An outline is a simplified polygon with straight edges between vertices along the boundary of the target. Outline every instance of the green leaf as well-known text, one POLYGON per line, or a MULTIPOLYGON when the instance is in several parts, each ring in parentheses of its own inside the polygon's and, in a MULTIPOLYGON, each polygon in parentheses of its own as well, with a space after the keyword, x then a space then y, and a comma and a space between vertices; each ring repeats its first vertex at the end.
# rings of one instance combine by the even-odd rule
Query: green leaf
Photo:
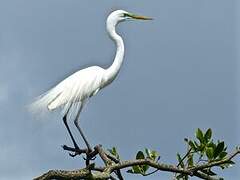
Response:
POLYGON ((214 153, 214 149, 211 147, 207 147, 206 150, 206 154, 209 160, 213 159, 214 153))
POLYGON ((223 141, 221 142, 219 142, 214 151, 214 158, 218 157, 223 150, 224 150, 224 146, 225 146, 223 141))
POLYGON ((189 146, 195 151, 197 151, 197 146, 192 142, 194 141, 189 140, 191 141, 188 141, 189 146))
POLYGON ((212 140, 211 143, 210 141, 207 145, 207 147, 212 147, 214 150, 216 147, 215 142, 214 144, 212 140))
POLYGON ((159 155, 159 153, 157 151, 153 150, 152 150, 145 148, 145 150, 147 157, 154 161, 155 161, 155 160, 159 155))
POLYGON ((223 151, 219 154, 219 158, 222 159, 225 157, 226 157, 227 153, 228 152, 223 151))
POLYGON ((118 159, 120 159, 119 155, 117 151, 116 147, 111 148, 113 149, 108 149, 108 151, 118 159))
POLYGON ((113 147, 112 150, 113 154, 116 155, 117 153, 116 147, 113 147))
POLYGON ((188 165, 188 167, 192 167, 193 165, 193 154, 189 154, 191 155, 188 155, 188 161, 187 159, 188 165))
POLYGON ((184 179, 185 175, 183 174, 179 174, 178 176, 177 174, 177 178, 176 176, 177 180, 184 180, 185 178, 184 179))
POLYGON ((225 152, 227 149, 227 145, 224 149, 225 152))
POLYGON ((211 139, 212 135, 212 131, 210 127, 206 132, 204 136, 205 141, 207 142, 211 139))
MULTIPOLYGON (((150 168, 149 165, 139 165, 131 167, 133 168, 133 172, 139 174, 145 175, 148 169, 150 168)), ((152 151, 146 148, 145 147, 145 152, 147 157, 153 159, 153 157, 154 157, 159 154, 155 151, 152 151)), ((137 156, 136 154, 136 159, 145 159, 145 156, 143 152, 142 151, 138 151, 137 156)))
POLYGON ((151 154, 151 150, 147 148, 145 148, 145 152, 148 158, 149 156, 149 159, 151 155, 149 154, 151 154))
POLYGON ((199 150, 199 152, 200 150, 202 154, 203 153, 205 149, 205 145, 204 144, 200 144, 198 148, 199 150))
POLYGON ((134 166, 132 168, 134 173, 138 174, 142 174, 143 172, 143 171, 139 165, 134 166))
POLYGON ((136 159, 145 159, 144 153, 142 151, 138 151, 137 156, 136 154, 136 159))
POLYGON ((180 174, 176 176, 176 180, 188 180, 189 178, 187 177, 189 176, 184 174, 180 174))
POLYGON ((151 155, 150 157, 154 162, 156 158, 159 157, 159 153, 157 151, 153 150, 152 152, 151 150, 151 155))
POLYGON ((149 169, 149 165, 141 165, 142 168, 144 172, 145 175, 148 169, 149 169))
POLYGON ((204 143, 204 139, 202 131, 198 128, 196 132, 196 136, 198 140, 202 143, 204 143))
POLYGON ((127 173, 140 174, 144 175, 148 168, 149 167, 143 167, 147 165, 140 165, 142 166, 138 165, 134 165, 136 166, 132 166, 132 169, 127 170, 127 173))
POLYGON ((194 140, 194 144, 196 148, 196 151, 200 151, 200 145, 195 141, 194 140))

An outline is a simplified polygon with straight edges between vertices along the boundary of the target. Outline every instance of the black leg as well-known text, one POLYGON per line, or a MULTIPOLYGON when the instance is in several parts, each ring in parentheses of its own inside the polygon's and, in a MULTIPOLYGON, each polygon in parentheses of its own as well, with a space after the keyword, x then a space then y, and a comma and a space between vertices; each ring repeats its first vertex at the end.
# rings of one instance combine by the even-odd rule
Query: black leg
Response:
POLYGON ((73 143, 75 148, 78 149, 79 149, 79 148, 73 136, 67 123, 67 115, 64 115, 63 120, 64 123, 67 129, 73 143))
POLYGON ((82 130, 79 125, 79 116, 82 109, 83 108, 83 104, 81 104, 80 108, 74 121, 74 123, 77 128, 85 143, 87 147, 89 152, 93 151, 92 150, 85 136, 84 135, 82 130))
POLYGON ((75 119, 74 123, 77 128, 85 143, 89 151, 93 151, 92 150, 86 138, 83 133, 83 132, 78 123, 78 121, 79 120, 75 119))

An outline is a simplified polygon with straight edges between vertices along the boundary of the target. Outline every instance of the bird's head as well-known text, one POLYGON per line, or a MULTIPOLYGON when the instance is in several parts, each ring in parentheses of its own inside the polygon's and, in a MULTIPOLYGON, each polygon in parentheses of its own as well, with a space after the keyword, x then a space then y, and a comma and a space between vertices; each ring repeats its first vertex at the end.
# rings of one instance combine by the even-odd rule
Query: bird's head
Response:
POLYGON ((108 17, 107 22, 112 23, 115 25, 119 23, 120 22, 127 20, 152 20, 153 18, 148 17, 134 14, 123 10, 115 10, 117 11, 113 11, 108 17))

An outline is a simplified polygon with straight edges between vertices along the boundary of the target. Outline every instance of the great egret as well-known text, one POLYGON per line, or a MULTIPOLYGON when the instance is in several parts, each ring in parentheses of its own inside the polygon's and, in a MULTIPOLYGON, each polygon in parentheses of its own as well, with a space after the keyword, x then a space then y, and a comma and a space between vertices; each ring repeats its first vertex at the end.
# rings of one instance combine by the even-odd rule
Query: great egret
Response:
POLYGON ((124 55, 124 44, 122 38, 117 34, 115 29, 117 24, 123 21, 132 19, 139 20, 151 20, 152 18, 136 15, 123 10, 116 10, 109 15, 106 22, 106 28, 109 35, 111 39, 115 42, 117 49, 115 58, 113 64, 109 68, 105 69, 98 66, 92 66, 78 71, 65 79, 58 84, 46 93, 38 98, 32 105, 33 108, 47 108, 51 111, 57 108, 62 107, 64 111, 63 121, 66 127, 75 148, 79 150, 79 148, 73 136, 67 123, 67 119, 70 111, 75 110, 76 114, 74 121, 74 123, 83 139, 89 151, 91 151, 91 148, 79 125, 79 117, 80 113, 86 102, 89 98, 95 95, 102 89, 111 83, 116 77, 119 72, 121 66, 123 61, 124 55))

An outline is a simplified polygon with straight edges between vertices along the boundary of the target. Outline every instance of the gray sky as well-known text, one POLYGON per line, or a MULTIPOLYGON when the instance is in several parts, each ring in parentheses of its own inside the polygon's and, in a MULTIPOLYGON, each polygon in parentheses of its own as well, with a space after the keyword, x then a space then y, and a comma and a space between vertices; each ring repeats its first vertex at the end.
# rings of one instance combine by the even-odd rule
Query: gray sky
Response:
MULTIPOLYGON (((0 136, 0 179, 30 179, 49 169, 74 169, 79 167, 79 159, 72 159, 61 148, 62 144, 72 145, 59 113, 50 113, 43 117, 35 117, 26 110, 26 106, 37 96, 41 94, 72 73, 89 65, 99 65, 107 68, 112 62, 116 48, 106 34, 105 21, 108 14, 115 9, 122 9, 133 12, 154 17, 154 22, 129 22, 123 23, 118 27, 118 31, 124 38, 126 49, 125 61, 118 77, 115 82, 91 99, 81 115, 81 125, 91 144, 103 144, 106 149, 116 145, 123 159, 132 158, 137 151, 146 147, 160 151, 162 162, 176 163, 176 152, 184 152, 183 138, 192 137, 196 128, 212 128, 216 139, 224 139, 229 145, 229 150, 240 144, 239 131, 240 124, 238 118, 240 114, 238 97, 239 81, 238 44, 239 36, 237 36, 238 21, 237 7, 234 0, 203 0, 199 1, 191 0, 168 0, 154 1, 140 0, 136 1, 118 0, 87 1, 71 0, 43 0, 39 1, 23 0, 0 0, 0 113, 1 117, 0 136)), ((238 165, 223 172, 226 179, 237 180, 239 176, 240 160, 238 165)), ((159 173, 146 179, 169 178, 169 173, 159 173)), ((143 179, 138 177, 125 175, 130 179, 143 179)), ((83 146, 83 141, 78 137, 78 143, 83 146)), ((79 133, 74 130, 75 136, 79 133)))

